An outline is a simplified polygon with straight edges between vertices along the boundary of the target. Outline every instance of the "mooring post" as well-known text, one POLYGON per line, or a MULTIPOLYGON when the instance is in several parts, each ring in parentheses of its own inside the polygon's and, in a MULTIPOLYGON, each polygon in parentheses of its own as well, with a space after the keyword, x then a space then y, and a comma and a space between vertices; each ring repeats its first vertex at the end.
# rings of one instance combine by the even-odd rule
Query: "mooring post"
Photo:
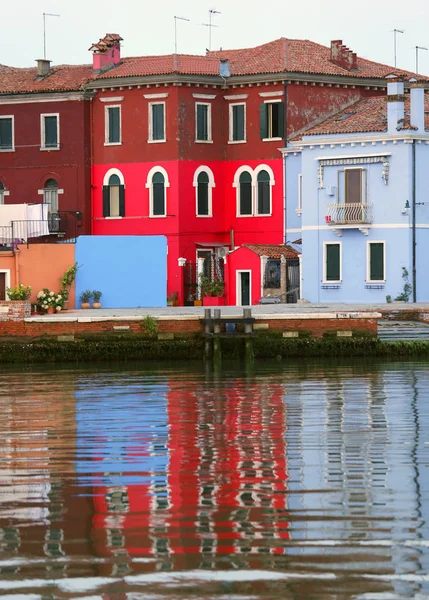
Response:
POLYGON ((210 360, 212 353, 212 340, 210 336, 212 332, 211 309, 206 308, 204 311, 204 333, 206 334, 205 339, 205 345, 204 356, 205 360, 210 360))
POLYGON ((221 314, 221 309, 214 309, 214 317, 213 340, 213 359, 215 364, 219 364, 222 360, 221 347, 221 340, 219 335, 221 331, 221 326, 220 322, 221 314))
POLYGON ((253 324, 251 321, 252 316, 250 308, 243 308, 243 318, 245 319, 244 326, 244 333, 246 334, 245 341, 245 357, 246 363, 253 362, 254 358, 253 345, 253 339, 252 335, 253 331, 253 324), (249 322, 245 321, 249 319, 249 322))

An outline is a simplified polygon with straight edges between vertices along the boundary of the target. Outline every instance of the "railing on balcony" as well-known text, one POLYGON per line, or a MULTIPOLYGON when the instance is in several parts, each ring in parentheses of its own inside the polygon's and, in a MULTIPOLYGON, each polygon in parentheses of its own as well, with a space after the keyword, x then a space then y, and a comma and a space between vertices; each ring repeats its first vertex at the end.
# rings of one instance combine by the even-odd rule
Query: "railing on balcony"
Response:
POLYGON ((326 223, 332 225, 359 225, 372 223, 373 218, 372 213, 372 203, 342 203, 340 204, 329 204, 325 218, 326 223))
POLYGON ((10 225, 4 226, 0 226, 0 250, 15 249, 19 244, 52 243, 73 243, 76 241, 78 224, 75 214, 60 211, 56 213, 48 213, 48 220, 21 220, 11 221, 10 225))

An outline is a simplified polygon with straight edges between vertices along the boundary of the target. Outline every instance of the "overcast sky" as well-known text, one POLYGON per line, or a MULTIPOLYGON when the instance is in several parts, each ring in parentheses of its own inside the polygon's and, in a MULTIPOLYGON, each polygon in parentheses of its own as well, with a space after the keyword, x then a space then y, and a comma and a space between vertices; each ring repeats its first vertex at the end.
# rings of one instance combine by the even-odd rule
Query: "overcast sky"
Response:
MULTIPOLYGON (((204 0, 0 0, 0 12, 2 27, 0 42, 0 63, 13 66, 33 66, 35 59, 43 57, 43 13, 58 13, 61 17, 46 17, 47 57, 55 63, 88 63, 92 60, 87 48, 107 32, 118 33, 124 38, 122 56, 168 54, 174 52, 174 15, 188 18, 191 22, 177 21, 178 53, 204 54, 209 44, 209 28, 201 25, 209 21, 209 9, 217 9, 221 14, 213 15, 212 49, 249 47, 282 37, 309 39, 328 46, 331 39, 342 39, 346 45, 361 56, 394 66, 393 28, 403 29, 406 33, 397 35, 397 67, 415 71, 415 45, 429 47, 429 0, 360 0, 353 2, 342 0, 217 0, 212 2, 204 0)), ((419 55, 419 72, 429 75, 429 51, 420 50, 419 55)))

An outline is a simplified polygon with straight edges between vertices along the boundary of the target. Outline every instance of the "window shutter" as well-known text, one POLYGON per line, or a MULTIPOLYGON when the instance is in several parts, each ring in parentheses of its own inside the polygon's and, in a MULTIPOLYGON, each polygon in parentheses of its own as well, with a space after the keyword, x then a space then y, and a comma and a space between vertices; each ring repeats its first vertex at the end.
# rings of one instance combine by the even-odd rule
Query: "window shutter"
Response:
POLYGON ((208 140, 208 105, 197 104, 197 140, 208 140))
POLYGON ((58 143, 57 120, 57 116, 44 116, 45 138, 45 147, 57 147, 58 143))
POLYGON ((263 102, 260 106, 260 139, 264 139, 268 138, 268 104, 264 103, 263 102))
POLYGON ((110 215, 110 187, 108 186, 103 186, 103 217, 109 217, 110 215))
POLYGON ((119 216, 124 217, 125 215, 125 189, 124 185, 120 185, 119 188, 119 216))
POLYGON ((153 140, 163 140, 165 136, 164 131, 164 104, 156 104, 152 106, 152 124, 153 132, 152 130, 153 140))
POLYGON ((120 107, 113 107, 108 109, 109 115, 109 143, 116 143, 120 142, 120 107))
POLYGON ((239 186, 239 215, 252 215, 252 187, 251 176, 248 172, 244 172, 240 175, 239 186))
POLYGON ((12 119, 8 118, 3 118, 5 119, 0 119, 0 149, 7 149, 12 148, 12 119))
POLYGON ((362 175, 360 169, 347 169, 345 172, 345 202, 348 204, 357 204, 361 203, 362 199, 362 175))
POLYGON ((326 281, 340 281, 340 244, 326 244, 326 281))
POLYGON ((384 274, 384 244, 380 243, 370 243, 370 281, 382 281, 385 279, 384 274))
POLYGON ((233 120, 233 126, 232 130, 233 138, 232 136, 233 141, 240 141, 245 139, 244 124, 244 105, 232 106, 233 120))
POLYGON ((285 103, 283 102, 279 102, 281 103, 277 103, 278 111, 278 120, 277 135, 274 131, 273 136, 274 137, 278 137, 283 138, 285 137, 284 124, 284 119, 285 103))

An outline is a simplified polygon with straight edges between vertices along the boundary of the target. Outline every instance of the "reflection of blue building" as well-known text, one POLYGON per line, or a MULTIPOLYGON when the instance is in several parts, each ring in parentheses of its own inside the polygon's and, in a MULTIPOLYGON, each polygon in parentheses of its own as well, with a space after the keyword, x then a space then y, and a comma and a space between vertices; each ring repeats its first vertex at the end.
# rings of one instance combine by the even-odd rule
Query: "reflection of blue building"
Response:
POLYGON ((409 300, 429 301, 429 279, 426 273, 427 254, 429 250, 429 204, 427 200, 429 181, 429 135, 427 131, 429 104, 425 100, 424 88, 412 80, 409 97, 404 94, 404 82, 396 76, 388 76, 388 98, 369 98, 361 100, 307 131, 283 151, 285 159, 286 227, 286 241, 302 240, 302 296, 312 302, 386 302, 386 296, 397 297, 404 289, 403 267, 407 270, 414 289, 409 300))
POLYGON ((83 385, 76 393, 76 412, 77 432, 76 471, 81 485, 106 486, 150 485, 154 494, 158 493, 165 494, 169 461, 168 446, 167 384, 159 381, 149 382, 147 378, 143 381, 124 385, 117 379, 113 382, 102 377, 98 386, 87 387, 83 385))

